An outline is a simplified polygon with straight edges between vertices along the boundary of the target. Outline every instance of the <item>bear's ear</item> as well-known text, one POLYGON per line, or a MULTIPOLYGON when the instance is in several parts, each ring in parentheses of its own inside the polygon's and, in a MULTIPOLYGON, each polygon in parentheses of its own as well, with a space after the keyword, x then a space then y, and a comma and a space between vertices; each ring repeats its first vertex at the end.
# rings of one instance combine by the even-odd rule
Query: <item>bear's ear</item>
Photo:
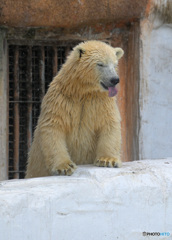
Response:
POLYGON ((117 57, 118 60, 123 56, 124 52, 121 48, 115 48, 115 53, 117 57))
POLYGON ((82 48, 78 48, 79 58, 83 57, 82 56, 85 52, 86 51, 82 48))

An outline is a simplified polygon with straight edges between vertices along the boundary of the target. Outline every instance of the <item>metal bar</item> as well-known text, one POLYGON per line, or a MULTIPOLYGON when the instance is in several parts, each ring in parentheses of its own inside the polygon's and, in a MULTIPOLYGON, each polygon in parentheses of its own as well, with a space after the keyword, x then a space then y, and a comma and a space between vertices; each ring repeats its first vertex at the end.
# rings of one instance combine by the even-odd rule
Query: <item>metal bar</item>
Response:
POLYGON ((41 103, 41 101, 9 101, 9 103, 21 103, 25 104, 30 103, 41 103))
POLYGON ((57 39, 53 40, 27 40, 21 39, 23 40, 17 40, 14 38, 8 38, 8 44, 11 45, 17 45, 21 46, 25 45, 30 46, 28 45, 33 46, 61 46, 59 47, 63 46, 65 47, 69 45, 71 46, 75 46, 80 43, 80 42, 86 40, 84 39, 77 39, 72 41, 68 40, 57 41, 57 39))
POLYGON ((40 83, 40 99, 42 102, 42 99, 45 93, 45 53, 44 46, 41 46, 40 59, 39 69, 40 83))
MULTIPOLYGON (((9 132, 10 132, 9 130, 10 126, 13 130, 14 125, 13 127, 13 123, 11 127, 10 122, 10 114, 9 116, 10 110, 10 105, 9 101, 10 97, 9 91, 10 92, 9 84, 10 86, 9 81, 10 83, 9 75, 9 71, 10 73, 9 68, 10 64, 9 63, 9 45, 7 48, 8 50, 7 65, 8 66, 7 71, 7 75, 6 75, 8 90, 6 95, 8 100, 7 111, 7 118, 6 122, 8 127, 7 130, 7 144, 6 142, 7 146, 6 144, 7 148, 6 147, 7 151, 6 151, 8 155, 7 156, 8 161, 7 162, 6 174, 9 178, 9 167, 10 153, 10 149, 9 144, 10 146, 9 132)), ((14 148, 14 145, 12 141, 13 146, 14 148)))
POLYGON ((0 33, 0 181, 8 179, 8 160, 7 162, 8 156, 8 110, 7 112, 8 106, 8 95, 6 91, 8 88, 8 76, 7 78, 8 70, 8 64, 7 55, 8 57, 7 50, 7 44, 6 40, 7 38, 7 34, 6 30, 1 28, 0 33))
POLYGON ((53 77, 55 77, 57 73, 58 69, 58 57, 57 46, 56 46, 54 47, 53 48, 53 54, 54 52, 53 57, 53 77))
POLYGON ((31 145, 32 139, 32 102, 31 104, 32 98, 32 47, 30 46, 28 47, 27 56, 27 74, 26 72, 27 80, 26 78, 27 84, 27 99, 29 102, 28 101, 27 116, 27 147, 29 151, 31 145))
POLYGON ((14 178, 17 179, 19 178, 19 172, 18 174, 19 168, 19 103, 17 102, 19 99, 19 70, 18 72, 19 51, 18 46, 15 47, 14 58, 14 99, 16 102, 14 105, 14 169, 15 173, 14 174, 14 178))

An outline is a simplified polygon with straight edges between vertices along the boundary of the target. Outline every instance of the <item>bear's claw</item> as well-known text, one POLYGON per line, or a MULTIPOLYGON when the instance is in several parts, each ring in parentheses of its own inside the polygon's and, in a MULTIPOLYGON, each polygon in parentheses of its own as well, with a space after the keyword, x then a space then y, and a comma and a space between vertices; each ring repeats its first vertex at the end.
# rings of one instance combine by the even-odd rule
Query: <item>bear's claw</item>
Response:
POLYGON ((64 163, 60 164, 57 168, 56 166, 56 169, 52 169, 52 175, 56 176, 59 175, 65 175, 69 176, 72 175, 76 168, 77 168, 75 164, 71 162, 72 163, 64 163))
POLYGON ((122 164, 121 160, 117 159, 119 158, 109 157, 102 157, 98 159, 97 159, 94 164, 95 165, 100 167, 104 167, 117 168, 122 166, 122 164))

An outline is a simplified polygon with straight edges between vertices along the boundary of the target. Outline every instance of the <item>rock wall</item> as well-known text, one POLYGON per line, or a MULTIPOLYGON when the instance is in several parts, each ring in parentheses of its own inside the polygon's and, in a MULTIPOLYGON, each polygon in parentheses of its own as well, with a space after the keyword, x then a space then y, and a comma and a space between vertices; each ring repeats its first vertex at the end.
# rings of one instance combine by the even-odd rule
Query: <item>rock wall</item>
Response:
POLYGON ((161 0, 154 1, 152 11, 148 18, 141 21, 141 43, 140 66, 140 124, 139 147, 140 159, 157 158, 163 158, 172 156, 172 127, 171 123, 172 115, 172 53, 172 5, 171 1, 161 0))

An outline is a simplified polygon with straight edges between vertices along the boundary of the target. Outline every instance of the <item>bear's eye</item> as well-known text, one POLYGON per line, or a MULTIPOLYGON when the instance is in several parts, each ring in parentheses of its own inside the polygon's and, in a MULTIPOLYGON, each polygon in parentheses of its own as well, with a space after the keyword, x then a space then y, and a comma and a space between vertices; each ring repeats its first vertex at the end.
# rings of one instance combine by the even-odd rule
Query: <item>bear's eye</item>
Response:
POLYGON ((98 66, 103 67, 104 67, 104 64, 102 63, 97 63, 98 66))

